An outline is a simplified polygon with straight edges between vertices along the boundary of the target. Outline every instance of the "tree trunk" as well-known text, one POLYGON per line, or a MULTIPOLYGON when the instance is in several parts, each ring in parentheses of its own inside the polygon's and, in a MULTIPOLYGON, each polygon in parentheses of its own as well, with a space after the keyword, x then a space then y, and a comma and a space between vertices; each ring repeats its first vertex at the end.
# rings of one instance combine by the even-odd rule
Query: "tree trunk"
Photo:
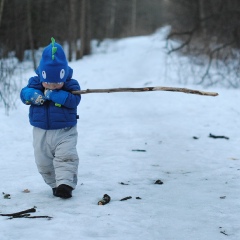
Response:
POLYGON ((81 43, 80 50, 79 54, 77 58, 81 58, 85 55, 86 55, 90 54, 91 50, 90 44, 91 40, 91 35, 90 10, 90 1, 88 0, 82 0, 81 2, 81 6, 80 29, 80 35, 81 43))
POLYGON ((3 11, 4 4, 4 0, 0 0, 0 28, 1 26, 1 22, 3 11))
POLYGON ((80 35, 81 43, 80 47, 79 58, 82 58, 84 54, 85 42, 85 33, 86 29, 85 31, 86 23, 86 0, 82 0, 81 3, 81 9, 80 26, 80 35))
POLYGON ((131 33, 133 36, 136 35, 136 21, 137 5, 137 0, 132 0, 132 5, 131 20, 131 33))
POLYGON ((117 3, 116 0, 112 0, 110 6, 110 20, 108 26, 107 37, 112 38, 114 37, 115 22, 116 16, 116 7, 117 3))
POLYGON ((206 0, 198 0, 198 6, 199 18, 200 28, 203 34, 206 35, 206 24, 204 20, 206 17, 205 3, 203 2, 206 0))
POLYGON ((28 34, 29 42, 31 50, 33 65, 34 65, 34 69, 38 68, 37 67, 35 55, 34 44, 33 40, 32 27, 31 10, 31 0, 28 0, 27 3, 27 24, 28 34))
POLYGON ((69 48, 68 57, 69 61, 72 61, 73 59, 73 54, 76 50, 76 22, 75 24, 76 16, 76 11, 77 1, 75 0, 69 0, 70 17, 69 21, 69 25, 68 29, 69 31, 68 36, 68 40, 69 48))

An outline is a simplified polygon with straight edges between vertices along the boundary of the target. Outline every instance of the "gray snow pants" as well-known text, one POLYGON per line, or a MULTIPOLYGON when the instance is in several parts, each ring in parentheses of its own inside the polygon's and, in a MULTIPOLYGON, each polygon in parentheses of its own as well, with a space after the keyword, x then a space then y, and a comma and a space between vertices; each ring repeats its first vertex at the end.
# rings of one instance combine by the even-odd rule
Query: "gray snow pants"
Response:
POLYGON ((76 126, 73 127, 55 130, 45 130, 35 127, 33 129, 33 143, 35 159, 37 167, 39 172, 42 176, 44 180, 51 188, 55 188, 61 184, 65 184, 75 188, 77 184, 77 177, 79 160, 76 148, 77 141, 78 135, 76 126))

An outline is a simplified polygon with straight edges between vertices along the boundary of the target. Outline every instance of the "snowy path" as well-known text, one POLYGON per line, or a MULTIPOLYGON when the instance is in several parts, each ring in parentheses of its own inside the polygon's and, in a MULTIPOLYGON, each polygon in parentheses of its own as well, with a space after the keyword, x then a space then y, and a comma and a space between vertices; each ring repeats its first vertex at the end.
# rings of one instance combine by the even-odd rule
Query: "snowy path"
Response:
MULTIPOLYGON (((158 92, 154 93, 137 93, 91 94, 83 96, 79 109, 80 120, 78 124, 79 136, 78 149, 80 158, 79 175, 79 183, 72 199, 64 200, 52 196, 51 191, 38 174, 33 157, 31 127, 28 123, 28 107, 19 103, 18 109, 10 113, 10 117, 0 113, 1 132, 0 191, 11 194, 11 199, 0 198, 0 213, 9 213, 23 210, 36 206, 38 211, 34 215, 50 215, 53 220, 39 219, 18 219, 8 220, 4 217, 0 217, 1 240, 44 240, 90 239, 133 240, 137 239, 152 240, 158 239, 167 240, 184 240, 188 239, 199 240, 238 240, 240 236, 239 222, 240 214, 239 190, 240 170, 239 130, 240 128, 239 91, 227 90, 219 90, 219 97, 206 97, 175 93, 158 92), (103 207, 96 204, 105 193, 111 196, 111 202, 103 207), (231 139, 213 139, 208 137, 209 133, 227 136, 231 139), (118 200, 131 195, 132 199, 125 201, 118 200), (159 185, 153 183, 159 179, 165 184, 159 185), (29 189, 30 193, 23 193, 23 189, 29 189), (146 150, 144 152, 132 150, 146 150)), ((114 56, 110 54, 86 58, 77 72, 83 88, 142 86, 152 74, 152 85, 160 85, 157 81, 160 71, 156 69, 140 80, 141 86, 137 81, 131 85, 123 76, 131 76, 131 79, 139 79, 143 75, 126 67, 124 72, 119 62, 124 61, 121 54, 114 56), (117 58, 117 64, 110 69, 105 67, 104 63, 112 61, 117 58), (99 82, 105 76, 110 78, 113 84, 107 81, 99 82), (83 68, 89 65, 91 69, 83 68)), ((126 65, 134 66, 139 64, 141 58, 137 54, 135 61, 126 60, 126 65)), ((71 65, 78 70, 78 62, 71 65)), ((151 55, 151 62, 155 58, 151 55)))

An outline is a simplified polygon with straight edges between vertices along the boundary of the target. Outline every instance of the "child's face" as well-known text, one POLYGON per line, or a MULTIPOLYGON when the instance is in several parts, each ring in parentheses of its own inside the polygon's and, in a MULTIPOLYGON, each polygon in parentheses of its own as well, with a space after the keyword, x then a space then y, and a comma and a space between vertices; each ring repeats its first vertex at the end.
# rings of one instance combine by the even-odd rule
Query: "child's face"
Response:
POLYGON ((55 83, 43 82, 42 84, 45 89, 55 90, 60 89, 63 87, 64 83, 64 82, 55 83))

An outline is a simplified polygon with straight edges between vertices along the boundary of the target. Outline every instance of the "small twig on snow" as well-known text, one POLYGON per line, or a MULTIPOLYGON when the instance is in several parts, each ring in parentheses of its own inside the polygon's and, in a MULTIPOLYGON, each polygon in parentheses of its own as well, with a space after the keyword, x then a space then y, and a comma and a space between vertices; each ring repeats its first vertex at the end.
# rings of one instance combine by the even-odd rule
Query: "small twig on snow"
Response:
POLYGON ((223 138, 229 140, 229 137, 223 136, 217 136, 210 133, 209 136, 211 138, 217 139, 218 138, 223 138))
POLYGON ((105 194, 104 194, 103 198, 99 201, 98 200, 98 205, 105 205, 110 202, 111 198, 109 195, 105 194))

